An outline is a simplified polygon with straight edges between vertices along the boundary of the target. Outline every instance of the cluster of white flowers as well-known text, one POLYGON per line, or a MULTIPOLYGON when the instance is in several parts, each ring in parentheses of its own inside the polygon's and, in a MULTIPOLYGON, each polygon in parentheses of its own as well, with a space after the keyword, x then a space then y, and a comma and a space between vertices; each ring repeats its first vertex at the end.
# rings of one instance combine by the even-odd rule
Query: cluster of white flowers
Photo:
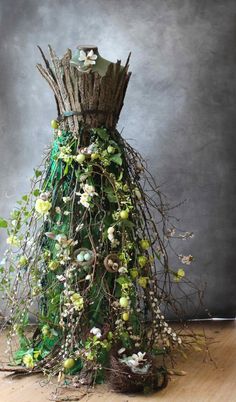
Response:
POLYGON ((126 364, 130 367, 136 367, 147 360, 143 357, 145 357, 146 353, 139 352, 136 354, 131 355, 133 356, 128 356, 126 362, 126 364))
POLYGON ((118 239, 116 239, 114 233, 115 233, 115 229, 112 225, 111 227, 109 227, 107 231, 108 233, 108 238, 110 241, 112 245, 112 247, 115 247, 120 244, 119 243, 118 239))
POLYGON ((193 256, 192 255, 184 256, 180 254, 181 255, 178 255, 179 258, 183 264, 190 265, 193 260, 193 256))
POLYGON ((147 352, 141 353, 143 352, 139 352, 136 354, 134 354, 130 356, 123 356, 125 357, 119 359, 120 362, 126 364, 129 368, 130 366, 131 371, 134 373, 144 374, 147 373, 151 365, 150 364, 145 357, 146 353, 147 352))
POLYGON ((90 333, 97 337, 97 338, 101 338, 102 336, 101 329, 97 328, 98 327, 93 327, 90 331, 90 333))
POLYGON ((181 234, 179 234, 179 238, 182 238, 183 240, 190 239, 194 237, 194 233, 192 232, 185 232, 181 234))
POLYGON ((153 323, 155 327, 154 332, 156 339, 162 339, 162 341, 168 345, 168 338, 171 338, 173 342, 178 342, 178 344, 181 344, 182 342, 181 338, 176 335, 178 334, 176 334, 165 320, 165 318, 161 313, 161 312, 158 300, 155 296, 153 291, 150 291, 151 306, 155 316, 153 323))
POLYGON ((167 229, 166 237, 169 238, 174 236, 176 232, 177 231, 173 228, 169 229, 171 228, 167 229))
POLYGON ((58 156, 58 158, 63 160, 66 163, 70 162, 73 158, 72 154, 71 153, 71 148, 68 146, 63 146, 61 147, 60 148, 60 152, 58 156))
POLYGON ((76 193, 76 195, 80 195, 80 198, 79 203, 83 205, 85 208, 89 208, 90 206, 90 202, 92 197, 96 195, 98 195, 95 190, 95 188, 93 185, 85 184, 82 187, 83 191, 85 191, 81 194, 82 193, 76 193))
POLYGON ((194 237, 194 233, 192 232, 186 232, 178 234, 176 234, 176 229, 174 228, 170 228, 168 229, 167 230, 166 237, 169 238, 173 237, 184 240, 193 238, 194 237))

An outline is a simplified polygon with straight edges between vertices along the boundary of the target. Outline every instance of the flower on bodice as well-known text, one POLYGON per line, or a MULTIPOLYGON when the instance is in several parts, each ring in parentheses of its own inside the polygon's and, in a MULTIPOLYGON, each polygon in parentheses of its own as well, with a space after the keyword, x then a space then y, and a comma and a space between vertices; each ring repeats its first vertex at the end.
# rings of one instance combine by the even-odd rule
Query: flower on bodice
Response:
POLYGON ((95 54, 93 53, 95 52, 91 49, 86 55, 86 52, 84 50, 80 50, 80 52, 78 60, 82 62, 84 62, 84 66, 87 67, 91 66, 96 64, 96 60, 98 56, 95 54))

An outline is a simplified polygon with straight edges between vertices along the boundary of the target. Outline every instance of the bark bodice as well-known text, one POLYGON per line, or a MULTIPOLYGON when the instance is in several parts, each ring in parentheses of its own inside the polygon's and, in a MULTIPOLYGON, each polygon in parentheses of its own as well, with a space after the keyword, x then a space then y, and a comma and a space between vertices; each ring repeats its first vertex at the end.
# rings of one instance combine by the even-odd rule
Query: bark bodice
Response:
POLYGON ((88 128, 105 127, 109 129, 115 128, 122 108, 128 82, 131 74, 128 70, 129 56, 124 67, 119 60, 115 63, 110 63, 107 68, 106 72, 103 76, 91 69, 86 72, 82 72, 71 62, 72 56, 70 48, 60 60, 49 45, 49 49, 51 60, 51 65, 40 49, 42 55, 45 62, 45 67, 37 63, 37 67, 44 78, 46 79, 54 93, 57 105, 58 114, 58 118, 61 128, 72 131, 78 131, 80 121, 88 128))

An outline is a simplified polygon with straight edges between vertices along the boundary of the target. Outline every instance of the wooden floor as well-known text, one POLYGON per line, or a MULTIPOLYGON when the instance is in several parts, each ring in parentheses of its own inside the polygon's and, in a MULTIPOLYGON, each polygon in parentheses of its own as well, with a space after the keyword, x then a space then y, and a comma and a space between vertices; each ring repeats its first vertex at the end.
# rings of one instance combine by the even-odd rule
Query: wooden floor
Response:
MULTIPOLYGON (((202 354, 198 352, 194 352, 186 362, 180 361, 177 369, 186 371, 186 376, 172 376, 169 384, 167 388, 158 393, 146 396, 140 395, 127 395, 117 394, 109 390, 104 386, 99 386, 90 394, 82 398, 81 391, 57 390, 56 384, 48 384, 45 378, 40 376, 35 376, 12 380, 3 373, 0 373, 0 402, 36 402, 59 401, 68 401, 73 402, 81 400, 84 402, 152 402, 157 401, 166 402, 236 402, 236 322, 214 322, 191 324, 195 327, 201 328, 204 327, 207 335, 214 337, 215 342, 211 347, 211 354, 217 366, 209 362, 203 362, 203 358, 202 354)), ((5 348, 5 341, 2 337, 0 349, 2 359, 6 360, 3 352, 5 348)))

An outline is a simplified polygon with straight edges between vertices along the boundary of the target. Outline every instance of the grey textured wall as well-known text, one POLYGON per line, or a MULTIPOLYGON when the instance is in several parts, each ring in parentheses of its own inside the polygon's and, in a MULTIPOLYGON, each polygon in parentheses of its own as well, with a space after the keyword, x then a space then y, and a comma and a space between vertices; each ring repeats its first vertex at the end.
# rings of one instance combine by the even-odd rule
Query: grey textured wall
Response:
MULTIPOLYGON (((124 59, 132 49, 131 66, 133 73, 119 125, 125 128, 124 133, 149 161, 152 173, 163 185, 163 189, 173 203, 188 198, 187 203, 175 213, 183 219, 182 227, 195 231, 195 239, 182 243, 185 253, 195 255, 196 261, 188 270, 192 279, 208 283, 205 300, 207 306, 215 316, 231 317, 235 315, 235 297, 236 283, 235 262, 236 258, 235 217, 236 191, 235 186, 236 66, 236 0, 230 0, 118 0, 40 0, 0 0, 1 23, 0 28, 0 100, 1 104, 0 127, 0 215, 6 216, 14 205, 19 194, 23 194, 28 188, 28 179, 31 175, 33 167, 39 162, 45 145, 49 143, 51 136, 49 122, 56 114, 53 98, 49 89, 36 70, 35 65, 40 58, 35 45, 40 44, 44 49, 49 42, 61 55, 67 47, 73 48, 83 42, 97 44, 101 54, 111 60, 124 59)), ((204 309, 199 316, 204 316, 204 309)))

